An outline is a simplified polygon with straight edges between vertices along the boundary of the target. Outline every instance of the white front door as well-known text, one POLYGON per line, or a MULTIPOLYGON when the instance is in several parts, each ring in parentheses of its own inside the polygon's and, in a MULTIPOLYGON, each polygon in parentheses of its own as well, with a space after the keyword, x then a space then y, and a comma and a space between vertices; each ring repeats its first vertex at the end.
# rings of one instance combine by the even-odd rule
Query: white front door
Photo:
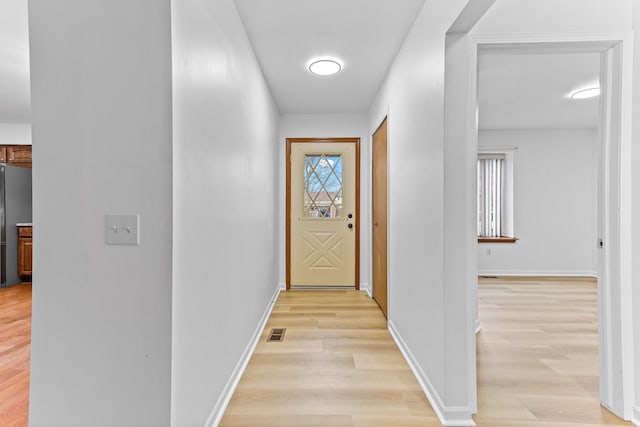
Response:
POLYGON ((290 262, 290 284, 294 286, 345 286, 352 287, 356 285, 356 158, 356 144, 344 142, 314 142, 310 143, 291 143, 290 201, 291 205, 290 226, 291 231, 290 242, 291 247, 290 262))

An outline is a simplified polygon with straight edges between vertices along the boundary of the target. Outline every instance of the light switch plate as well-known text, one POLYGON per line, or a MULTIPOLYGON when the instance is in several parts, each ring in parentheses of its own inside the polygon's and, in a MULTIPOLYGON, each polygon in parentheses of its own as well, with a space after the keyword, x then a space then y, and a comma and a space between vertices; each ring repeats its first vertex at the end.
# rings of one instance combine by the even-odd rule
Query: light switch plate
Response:
POLYGON ((140 219, 139 214, 106 214, 106 241, 107 245, 140 245, 139 233, 140 219))

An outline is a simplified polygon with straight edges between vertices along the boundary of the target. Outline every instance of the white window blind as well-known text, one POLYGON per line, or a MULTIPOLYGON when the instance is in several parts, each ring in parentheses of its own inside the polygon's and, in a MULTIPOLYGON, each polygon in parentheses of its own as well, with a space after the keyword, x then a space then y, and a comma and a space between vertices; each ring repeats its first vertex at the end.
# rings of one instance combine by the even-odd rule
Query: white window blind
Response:
POLYGON ((503 198, 504 178, 504 154, 478 154, 478 236, 485 237, 502 237, 503 198))

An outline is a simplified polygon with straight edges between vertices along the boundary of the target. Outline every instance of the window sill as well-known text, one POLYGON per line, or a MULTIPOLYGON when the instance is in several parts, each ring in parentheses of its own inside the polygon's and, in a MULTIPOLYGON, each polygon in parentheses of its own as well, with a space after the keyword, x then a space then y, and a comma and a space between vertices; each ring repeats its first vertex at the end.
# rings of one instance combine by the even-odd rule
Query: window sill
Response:
POLYGON ((518 239, 514 237, 478 237, 478 240, 477 238, 478 243, 516 243, 518 239))

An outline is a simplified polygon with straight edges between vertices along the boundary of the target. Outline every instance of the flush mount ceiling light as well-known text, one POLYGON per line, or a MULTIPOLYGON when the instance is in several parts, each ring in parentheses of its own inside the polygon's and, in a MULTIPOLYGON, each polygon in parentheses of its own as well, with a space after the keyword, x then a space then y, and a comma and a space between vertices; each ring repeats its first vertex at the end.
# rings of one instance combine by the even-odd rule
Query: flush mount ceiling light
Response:
POLYGON ((336 74, 341 71, 342 65, 340 61, 336 59, 330 58, 324 58, 320 59, 315 59, 310 62, 308 66, 309 71, 315 75, 324 76, 328 76, 336 74))
POLYGON ((600 88, 598 87, 589 87, 591 88, 586 88, 574 91, 575 92, 570 93, 569 97, 572 99, 586 99, 599 96, 600 94, 600 88))

